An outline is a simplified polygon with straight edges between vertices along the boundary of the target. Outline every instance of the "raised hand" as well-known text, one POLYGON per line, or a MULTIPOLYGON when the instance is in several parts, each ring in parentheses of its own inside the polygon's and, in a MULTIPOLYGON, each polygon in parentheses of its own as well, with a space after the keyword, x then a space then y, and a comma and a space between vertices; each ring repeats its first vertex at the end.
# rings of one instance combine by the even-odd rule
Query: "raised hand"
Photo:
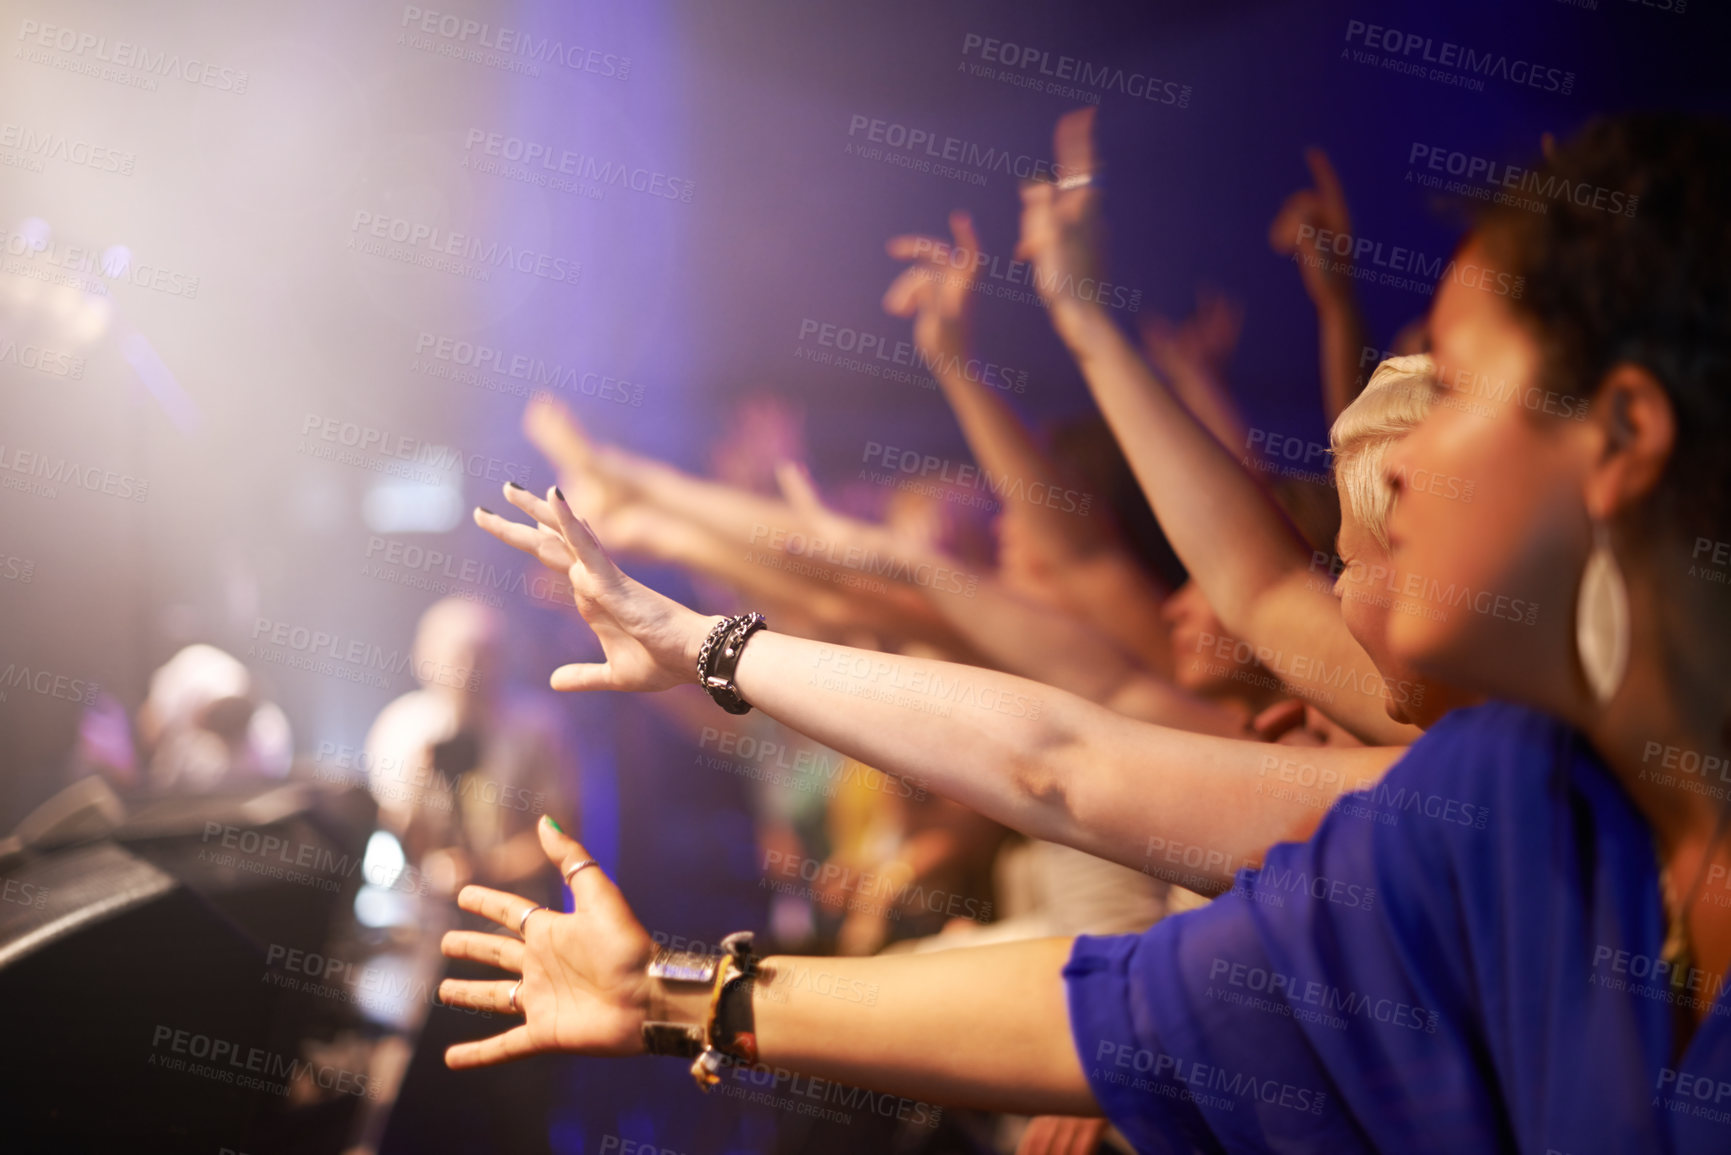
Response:
POLYGON ((475 522, 501 540, 568 574, 578 611, 595 632, 606 661, 565 665, 554 671, 550 683, 555 690, 657 691, 695 680, 695 660, 708 631, 716 620, 699 614, 631 579, 616 566, 586 523, 577 518, 558 488, 550 489, 545 501, 522 487, 506 485, 505 498, 534 519, 535 524, 518 523, 477 508, 475 522))
POLYGON ((1326 154, 1319 148, 1306 149, 1305 158, 1312 174, 1313 186, 1293 192, 1282 205, 1270 226, 1269 241, 1275 253, 1296 257, 1307 293, 1318 307, 1350 303, 1354 295, 1349 259, 1340 257, 1326 246, 1330 235, 1351 237, 1351 221, 1341 184, 1326 154))
POLYGON ((953 244, 929 236, 909 235, 894 237, 886 246, 892 258, 913 262, 895 278, 883 297, 884 310, 895 317, 914 317, 914 338, 917 349, 936 365, 968 357, 970 323, 980 255, 979 243, 969 214, 958 210, 949 216, 953 244))
MULTIPOLYGON (((457 895, 458 906, 509 929, 509 935, 463 931, 447 932, 440 945, 444 956, 498 966, 511 977, 488 981, 445 979, 439 987, 440 999, 448 1004, 524 1016, 524 1022, 490 1038, 450 1046, 445 1056, 452 1069, 486 1066, 555 1050, 601 1055, 639 1054, 643 1051, 640 1028, 647 1016, 652 984, 646 973, 654 945, 613 882, 595 865, 570 875, 574 912, 566 914, 544 908, 526 898, 479 886, 467 886, 457 895)), ((536 829, 548 858, 563 873, 590 857, 583 847, 543 816, 536 829)))
POLYGON ((1092 137, 1095 108, 1089 107, 1066 114, 1058 121, 1054 136, 1055 169, 1059 182, 1026 182, 1022 187, 1021 235, 1015 255, 1034 264, 1036 288, 1050 307, 1089 299, 1088 292, 1102 283, 1103 223, 1101 219, 1099 187, 1090 180, 1098 169, 1092 137))

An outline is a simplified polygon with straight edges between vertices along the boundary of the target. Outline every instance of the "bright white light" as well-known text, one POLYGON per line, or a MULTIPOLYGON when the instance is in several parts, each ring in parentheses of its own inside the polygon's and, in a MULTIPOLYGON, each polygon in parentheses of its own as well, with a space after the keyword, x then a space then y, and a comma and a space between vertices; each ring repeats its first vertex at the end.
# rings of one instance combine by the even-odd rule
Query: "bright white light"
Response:
POLYGON ((364 853, 362 866, 363 876, 368 883, 378 887, 389 888, 401 875, 406 865, 406 855, 399 841, 390 832, 379 830, 371 834, 364 853))
POLYGON ((463 494, 454 474, 433 484, 394 479, 382 479, 374 483, 363 499, 363 519, 370 531, 380 534, 411 533, 444 533, 456 528, 463 519, 463 494))

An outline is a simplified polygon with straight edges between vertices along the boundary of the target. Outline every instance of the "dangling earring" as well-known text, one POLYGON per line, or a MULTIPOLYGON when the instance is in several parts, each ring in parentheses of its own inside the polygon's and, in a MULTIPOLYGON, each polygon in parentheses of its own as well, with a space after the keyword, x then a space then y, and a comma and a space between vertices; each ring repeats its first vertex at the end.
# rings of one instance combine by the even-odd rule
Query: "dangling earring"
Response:
POLYGON ((1631 649, 1631 627, 1626 586, 1610 544, 1608 531, 1602 522, 1595 520, 1593 524, 1594 544, 1583 573, 1577 602, 1576 641, 1580 663, 1596 702, 1602 706, 1614 696, 1626 674, 1631 649))

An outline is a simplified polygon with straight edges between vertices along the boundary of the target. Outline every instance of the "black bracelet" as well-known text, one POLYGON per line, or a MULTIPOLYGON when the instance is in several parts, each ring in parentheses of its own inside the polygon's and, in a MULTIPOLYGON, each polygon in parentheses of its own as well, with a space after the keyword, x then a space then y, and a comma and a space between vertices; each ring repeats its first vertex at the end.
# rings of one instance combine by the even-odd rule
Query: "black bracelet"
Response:
POLYGON ((717 704, 731 714, 743 715, 753 708, 739 693, 734 677, 744 645, 752 634, 766 626, 766 621, 761 613, 754 612, 723 619, 712 628, 699 654, 697 669, 699 683, 717 704))

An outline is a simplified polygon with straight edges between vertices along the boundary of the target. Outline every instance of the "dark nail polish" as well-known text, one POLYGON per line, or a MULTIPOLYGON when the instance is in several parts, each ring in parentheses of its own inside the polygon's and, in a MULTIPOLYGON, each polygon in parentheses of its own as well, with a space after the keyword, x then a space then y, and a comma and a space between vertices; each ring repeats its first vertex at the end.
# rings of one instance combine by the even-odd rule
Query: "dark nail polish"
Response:
POLYGON ((479 511, 490 515, 497 516, 493 511, 480 506, 474 507, 479 511))
POLYGON ((523 490, 526 488, 512 480, 507 480, 506 485, 508 488, 516 490, 523 490))
POLYGON ((557 487, 555 487, 554 491, 559 500, 568 504, 561 490, 557 487))

